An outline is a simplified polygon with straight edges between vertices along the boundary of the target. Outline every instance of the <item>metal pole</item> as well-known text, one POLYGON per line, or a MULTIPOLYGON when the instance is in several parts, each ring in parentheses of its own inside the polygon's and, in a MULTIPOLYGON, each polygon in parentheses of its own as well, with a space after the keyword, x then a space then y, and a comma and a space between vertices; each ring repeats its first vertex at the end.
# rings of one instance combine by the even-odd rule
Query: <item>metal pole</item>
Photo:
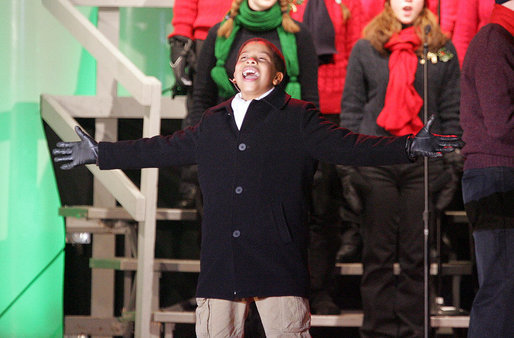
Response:
MULTIPOLYGON (((430 329, 430 313, 429 290, 430 264, 429 255, 429 186, 428 188, 429 175, 428 158, 424 156, 424 210, 423 215, 424 229, 423 233, 424 237, 424 311, 424 337, 428 338, 430 329)), ((423 121, 426 125, 428 118, 428 56, 427 58, 428 50, 428 35, 431 29, 430 25, 425 26, 425 35, 423 53, 424 64, 423 65, 423 96, 424 104, 423 121)))

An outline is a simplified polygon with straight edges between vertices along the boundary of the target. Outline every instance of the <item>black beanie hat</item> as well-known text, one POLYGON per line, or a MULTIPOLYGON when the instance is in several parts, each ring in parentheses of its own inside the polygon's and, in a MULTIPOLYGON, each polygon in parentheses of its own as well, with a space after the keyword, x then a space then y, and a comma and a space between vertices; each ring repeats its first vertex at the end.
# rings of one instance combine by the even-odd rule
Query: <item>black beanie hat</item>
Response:
POLYGON ((510 0, 495 0, 496 4, 500 4, 500 5, 510 0))

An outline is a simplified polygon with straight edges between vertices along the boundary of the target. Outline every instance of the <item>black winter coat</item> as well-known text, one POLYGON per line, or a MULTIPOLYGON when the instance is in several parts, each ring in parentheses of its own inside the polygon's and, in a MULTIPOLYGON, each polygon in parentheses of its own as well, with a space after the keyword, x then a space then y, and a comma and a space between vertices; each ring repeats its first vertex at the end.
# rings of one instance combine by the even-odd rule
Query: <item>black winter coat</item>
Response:
POLYGON ((198 164, 199 180, 204 200, 204 216, 202 222, 201 267, 197 290, 197 297, 229 299, 274 296, 308 296, 309 282, 307 259, 308 232, 307 221, 307 208, 313 177, 318 160, 349 165, 383 165, 409 162, 405 149, 406 137, 372 137, 353 133, 328 122, 321 117, 318 110, 311 103, 293 99, 282 90, 277 88, 266 97, 250 104, 241 129, 237 129, 229 100, 206 111, 198 125, 170 135, 115 143, 101 142, 99 146, 99 165, 101 169, 120 169, 198 164))

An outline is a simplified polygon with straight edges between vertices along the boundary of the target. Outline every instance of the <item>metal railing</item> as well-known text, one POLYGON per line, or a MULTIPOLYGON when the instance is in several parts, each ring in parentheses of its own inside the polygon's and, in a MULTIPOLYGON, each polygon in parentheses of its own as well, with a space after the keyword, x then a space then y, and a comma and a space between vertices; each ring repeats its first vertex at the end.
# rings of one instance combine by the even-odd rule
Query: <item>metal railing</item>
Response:
MULTIPOLYGON (((144 74, 95 26, 88 21, 74 6, 123 7, 172 7, 174 2, 167 0, 41 0, 44 6, 78 41, 97 61, 99 68, 108 71, 111 78, 122 84, 142 108, 140 116, 143 120, 143 137, 150 137, 160 133, 161 103, 161 84, 159 80, 144 74)), ((90 171, 139 224, 138 234, 135 332, 136 337, 147 337, 159 335, 151 321, 153 307, 152 298, 144 295, 152 294, 156 215, 157 185, 158 169, 143 169, 141 173, 141 186, 139 190, 121 170, 101 171, 94 165, 88 165, 90 171)), ((72 115, 60 102, 49 95, 42 95, 41 112, 43 118, 63 141, 78 141, 74 128, 77 124, 72 115)), ((109 107, 118 98, 104 94, 96 98, 98 105, 105 104, 109 107)))

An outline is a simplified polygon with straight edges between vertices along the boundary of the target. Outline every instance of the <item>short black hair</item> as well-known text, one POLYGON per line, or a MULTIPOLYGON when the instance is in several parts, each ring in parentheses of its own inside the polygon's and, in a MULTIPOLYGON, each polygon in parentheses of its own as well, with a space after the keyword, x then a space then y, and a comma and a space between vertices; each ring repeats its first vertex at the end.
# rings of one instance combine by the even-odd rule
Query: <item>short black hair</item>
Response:
POLYGON ((273 43, 266 39, 255 37, 257 38, 252 38, 245 41, 241 46, 238 52, 238 56, 240 54, 244 47, 250 43, 259 42, 265 44, 272 52, 272 61, 277 71, 283 73, 285 76, 286 72, 286 66, 285 59, 282 53, 273 43))

